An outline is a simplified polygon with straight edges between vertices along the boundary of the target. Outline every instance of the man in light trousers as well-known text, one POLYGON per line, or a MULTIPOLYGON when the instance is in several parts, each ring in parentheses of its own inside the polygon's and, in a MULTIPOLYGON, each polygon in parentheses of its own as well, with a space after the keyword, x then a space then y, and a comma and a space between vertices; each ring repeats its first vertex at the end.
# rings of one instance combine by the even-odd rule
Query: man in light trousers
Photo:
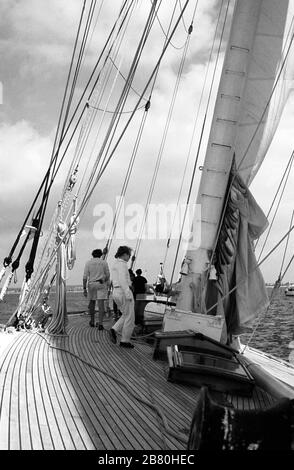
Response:
POLYGON ((131 289, 131 282, 127 264, 131 255, 131 249, 126 246, 120 246, 115 256, 116 260, 111 271, 111 278, 113 286, 113 298, 122 314, 118 320, 109 331, 109 335, 110 339, 113 343, 117 343, 117 333, 121 333, 121 337, 120 346, 126 348, 132 348, 135 346, 130 342, 135 324, 134 299, 132 290, 131 289))

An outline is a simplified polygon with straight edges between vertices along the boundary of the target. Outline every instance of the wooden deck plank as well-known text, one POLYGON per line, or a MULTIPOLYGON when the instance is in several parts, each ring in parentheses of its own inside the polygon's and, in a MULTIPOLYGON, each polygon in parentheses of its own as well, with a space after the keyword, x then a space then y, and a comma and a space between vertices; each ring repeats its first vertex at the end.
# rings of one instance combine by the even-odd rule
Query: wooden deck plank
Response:
MULTIPOLYGON (((73 415, 75 411, 75 407, 71 397, 75 395, 75 392, 72 386, 69 394, 68 388, 70 384, 68 373, 65 367, 61 358, 61 354, 58 350, 54 350, 54 359, 53 364, 54 372, 54 376, 56 379, 56 387, 59 391, 58 395, 60 404, 60 408, 62 409, 64 418, 75 449, 78 450, 85 450, 86 448, 84 443, 81 437, 73 415)), ((60 340, 61 339, 57 340, 57 346, 59 348, 60 340)))
POLYGON ((27 353, 27 345, 26 348, 22 347, 21 349, 22 353, 20 361, 16 355, 13 366, 13 371, 11 377, 11 382, 9 402, 9 449, 14 450, 21 450, 20 437, 20 425, 21 425, 19 413, 19 403, 18 399, 19 393, 19 381, 21 365, 25 361, 25 357, 27 353))
POLYGON ((261 396, 262 395, 260 390, 258 387, 254 387, 256 388, 253 390, 252 402, 253 400, 253 406, 252 408, 256 410, 264 408, 263 407, 263 402, 261 396))
POLYGON ((70 430, 72 423, 66 419, 70 418, 67 412, 67 408, 63 398, 62 391, 59 385, 59 381, 57 375, 54 364, 58 360, 57 357, 58 352, 54 349, 50 348, 48 356, 48 369, 50 376, 50 389, 52 394, 52 398, 54 410, 58 424, 59 428, 60 428, 64 444, 66 450, 75 450, 76 448, 75 443, 72 437, 70 430))
POLYGON ((9 415, 6 404, 4 390, 5 392, 5 387, 7 370, 12 362, 13 348, 19 339, 19 335, 14 341, 12 345, 10 343, 9 348, 7 346, 2 353, 1 357, 0 366, 0 450, 8 449, 8 423, 9 415))
POLYGON ((10 439, 12 422, 10 413, 11 409, 11 395, 13 383, 13 377, 15 365, 22 349, 22 340, 24 338, 20 336, 17 340, 12 343, 2 363, 0 376, 3 377, 2 389, 1 406, 0 444, 1 449, 11 449, 10 439))
POLYGON ((48 421, 46 411, 46 404, 45 406, 42 390, 42 386, 40 378, 39 359, 43 352, 42 345, 42 341, 38 340, 35 349, 35 354, 33 354, 32 363, 34 391, 36 407, 38 411, 38 419, 43 448, 49 450, 53 450, 54 448, 53 442, 48 421))
MULTIPOLYGON (((23 362, 20 370, 19 381, 19 389, 18 391, 19 395, 18 404, 19 408, 20 430, 20 448, 23 450, 32 450, 32 444, 31 429, 29 424, 29 420, 28 409, 29 405, 27 393, 26 380, 26 374, 27 366, 28 354, 23 354, 22 357, 23 362)), ((24 336, 24 341, 26 339, 24 336)))
POLYGON ((48 382, 50 379, 47 369, 48 365, 49 346, 43 341, 40 341, 40 345, 41 344, 37 367, 38 367, 38 375, 40 384, 40 388, 42 392, 42 396, 44 409, 52 442, 53 448, 55 450, 64 450, 65 448, 60 429, 57 422, 52 400, 49 390, 48 382))
POLYGON ((30 345, 29 351, 27 352, 28 356, 26 367, 26 382, 25 384, 27 393, 28 409, 29 426, 30 426, 32 442, 32 450, 43 450, 43 446, 41 433, 39 423, 39 410, 36 403, 35 396, 35 388, 37 385, 34 380, 33 367, 33 360, 35 353, 35 348, 37 344, 38 340, 37 335, 32 335, 32 339, 28 337, 27 341, 30 345))
MULTIPOLYGON (((68 361, 64 362, 65 356, 58 353, 58 365, 64 380, 62 387, 61 387, 64 393, 64 397, 66 401, 71 414, 71 418, 75 426, 74 433, 78 433, 78 442, 77 447, 79 450, 83 449, 94 450, 95 448, 91 435, 84 424, 83 420, 80 414, 81 408, 79 399, 73 386, 72 380, 73 376, 70 365, 74 360, 71 356, 68 356, 68 361)), ((65 341, 61 338, 57 344, 57 347, 63 347, 67 348, 69 346, 66 344, 61 344, 65 341)), ((68 343, 68 338, 63 338, 68 343)))

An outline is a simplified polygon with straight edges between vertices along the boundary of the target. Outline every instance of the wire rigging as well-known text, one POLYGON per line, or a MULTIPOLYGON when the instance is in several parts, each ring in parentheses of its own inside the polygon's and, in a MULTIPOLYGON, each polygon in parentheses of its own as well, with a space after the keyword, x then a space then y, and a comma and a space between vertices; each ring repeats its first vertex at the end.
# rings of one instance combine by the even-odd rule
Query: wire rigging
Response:
MULTIPOLYGON (((281 265, 280 272, 278 277, 279 281, 282 275, 282 272, 285 260, 285 258, 287 251, 290 235, 290 231, 286 240, 286 243, 284 252, 281 265)), ((290 223, 290 228, 291 228, 293 220, 294 214, 294 209, 292 212, 290 223)))
MULTIPOLYGON (((290 156, 285 169, 274 197, 270 207, 266 216, 267 220, 269 218, 275 202, 277 198, 282 185, 284 180, 284 185, 281 192, 280 198, 278 202, 277 208, 274 214, 272 222, 268 230, 267 236, 262 247, 259 257, 260 258, 262 254, 264 249, 271 229, 277 212, 277 210, 280 204, 282 196, 285 190, 285 189, 290 173, 293 162, 294 156, 294 151, 293 151, 290 156)), ((255 245, 255 250, 256 250, 260 237, 259 237, 255 245)))

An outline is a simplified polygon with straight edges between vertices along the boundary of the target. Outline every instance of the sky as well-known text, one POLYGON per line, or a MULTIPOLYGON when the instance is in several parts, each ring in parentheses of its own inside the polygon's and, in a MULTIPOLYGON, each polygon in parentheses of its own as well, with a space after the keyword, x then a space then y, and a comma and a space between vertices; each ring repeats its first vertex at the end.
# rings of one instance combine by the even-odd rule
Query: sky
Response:
MULTIPOLYGON (((77 27, 84 2, 80 0, 1 0, 0 5, 0 79, 2 86, 2 102, 0 106, 0 262, 8 254, 34 196, 46 171, 51 154, 77 27)), ((198 144, 209 88, 205 88, 202 102, 200 100, 220 4, 217 0, 201 0, 199 4, 173 111, 164 146, 163 137, 185 42, 196 2, 191 1, 162 62, 154 88, 151 103, 125 198, 125 220, 129 229, 129 238, 114 238, 108 258, 110 266, 116 249, 122 243, 135 248, 137 240, 134 236, 135 227, 130 224, 131 211, 144 208, 157 157, 161 151, 162 155, 151 203, 160 209, 159 205, 176 205, 182 182, 184 187, 179 203, 184 204, 198 144), (190 148, 190 155, 184 180, 184 169, 190 148)), ((101 209, 106 208, 114 210, 116 201, 120 194, 129 160, 133 151, 143 111, 138 111, 97 186, 81 218, 76 238, 77 259, 73 270, 68 272, 67 284, 81 284, 84 264, 94 248, 104 248, 107 237, 101 238, 101 209)), ((253 194, 266 214, 292 150, 294 101, 291 94, 278 130, 262 168, 250 187, 253 194)), ((131 109, 141 92, 163 46, 165 37, 162 30, 166 31, 173 2, 163 1, 158 14, 160 22, 156 21, 143 53, 125 109, 131 109)), ((142 240, 136 263, 150 283, 154 282, 161 262, 166 258, 166 273, 168 279, 172 269, 177 240, 175 236, 168 251, 165 242, 170 229, 162 223, 160 236, 149 232, 149 240, 142 240)), ((122 1, 116 0, 111 2, 96 2, 102 8, 94 30, 83 61, 74 101, 78 99, 90 74, 102 45, 113 24, 122 1)), ((117 65, 121 64, 121 73, 126 75, 133 56, 135 40, 142 31, 151 3, 138 0, 130 24, 130 32, 124 39, 123 46, 117 57, 117 65)), ((283 203, 272 229, 271 237, 265 255, 288 229, 293 205, 293 185, 289 184, 285 192, 283 203)), ((71 147, 53 186, 43 230, 45 238, 53 214, 56 208, 76 145, 76 140, 71 147)), ((282 246, 262 268, 266 282, 274 282, 278 275, 283 251, 282 246)), ((201 173, 198 168, 203 160, 208 132, 208 126, 205 131, 195 178, 195 187, 192 192, 194 201, 201 173)), ((85 150, 85 159, 93 147, 92 162, 99 151, 101 140, 90 137, 85 150)), ((18 284, 22 281, 25 263, 29 252, 25 250, 18 273, 18 284)), ((115 99, 103 100, 102 105, 112 111, 115 99)), ((208 121, 212 112, 215 93, 214 88, 208 111, 208 121)), ((216 59, 216 50, 214 50, 209 71, 211 76, 216 59)), ((289 241, 288 261, 293 251, 294 236, 289 241)), ((285 280, 294 281, 294 268, 288 272, 285 280)), ((183 259, 185 246, 181 246, 178 264, 183 259)), ((119 75, 117 81, 122 88, 124 81, 119 75)), ((223 56, 224 44, 220 51, 220 64, 223 56)), ((217 66, 216 77, 221 69, 217 66)), ((180 12, 177 5, 176 16, 180 12)))

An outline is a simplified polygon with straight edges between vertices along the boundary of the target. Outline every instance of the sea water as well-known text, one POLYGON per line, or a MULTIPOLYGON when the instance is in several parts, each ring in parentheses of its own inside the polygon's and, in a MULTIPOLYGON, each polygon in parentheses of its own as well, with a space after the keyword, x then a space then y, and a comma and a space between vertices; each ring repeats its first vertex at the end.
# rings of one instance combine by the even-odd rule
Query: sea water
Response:
MULTIPOLYGON (((282 359, 287 360, 290 352, 289 344, 294 338, 294 297, 285 297, 285 288, 281 288, 272 300, 268 309, 255 321, 252 338, 250 340, 251 334, 241 335, 241 342, 244 344, 249 341, 249 346, 253 347, 262 351, 273 355, 282 359)), ((271 293, 269 290, 269 296, 271 293)))

